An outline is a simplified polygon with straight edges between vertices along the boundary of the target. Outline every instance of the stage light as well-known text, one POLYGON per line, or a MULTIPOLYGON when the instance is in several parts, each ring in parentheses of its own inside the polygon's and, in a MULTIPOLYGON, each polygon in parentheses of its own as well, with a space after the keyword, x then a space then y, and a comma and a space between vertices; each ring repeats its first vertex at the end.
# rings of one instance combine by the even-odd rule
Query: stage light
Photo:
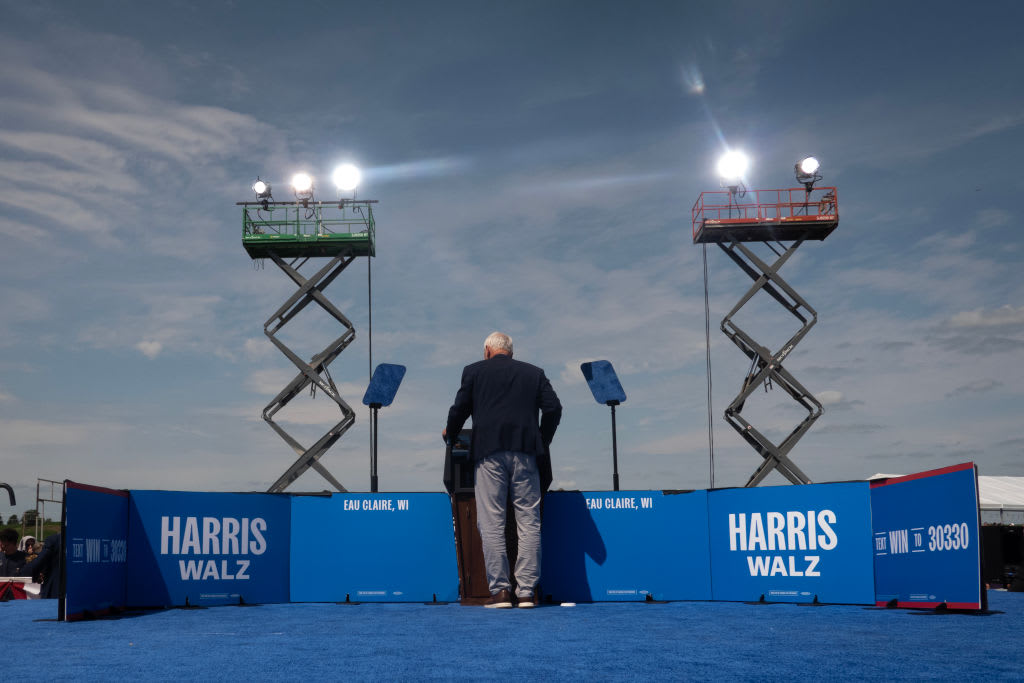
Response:
POLYGON ((805 189, 808 194, 812 191, 814 184, 823 178, 818 171, 820 167, 819 161, 814 157, 806 157, 795 165, 795 170, 796 180, 804 185, 805 189))
POLYGON ((720 158, 717 165, 717 170, 720 177, 721 186, 727 188, 732 198, 745 196, 746 190, 743 180, 750 162, 745 154, 739 151, 730 150, 720 158))
POLYGON ((749 165, 749 161, 745 154, 739 151, 729 151, 720 158, 718 162, 717 168, 719 175, 723 182, 731 186, 733 181, 740 181, 745 175, 749 165))
POLYGON ((299 172, 295 174, 292 179, 292 187, 296 194, 303 194, 312 190, 312 178, 308 174, 299 172))
POLYGON ((799 167, 802 172, 806 174, 814 174, 818 169, 820 165, 818 160, 814 157, 808 157, 800 162, 799 167))
POLYGON ((270 184, 257 177, 257 179, 252 186, 257 198, 262 206, 263 210, 269 210, 269 203, 272 198, 271 188, 270 184))
POLYGON ((356 189, 361 181, 361 171, 355 165, 346 163, 339 166, 335 169, 332 175, 332 179, 339 191, 346 192, 350 192, 356 189))
POLYGON ((251 186, 258 199, 266 199, 271 197, 271 186, 267 183, 257 178, 257 181, 251 186))
POLYGON ((292 179, 292 188, 297 199, 302 202, 304 207, 308 207, 309 202, 313 197, 313 180, 308 174, 301 172, 295 174, 292 179))

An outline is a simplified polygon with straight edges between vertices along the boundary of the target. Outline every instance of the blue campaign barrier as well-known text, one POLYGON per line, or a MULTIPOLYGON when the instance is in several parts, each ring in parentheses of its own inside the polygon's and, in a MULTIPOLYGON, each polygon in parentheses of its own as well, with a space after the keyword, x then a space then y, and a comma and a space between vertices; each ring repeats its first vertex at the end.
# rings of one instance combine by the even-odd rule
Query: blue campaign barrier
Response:
MULTIPOLYGON (((557 602, 657 600, 696 600, 818 602, 985 609, 985 594, 981 589, 977 481, 973 462, 872 484, 861 482, 701 491, 551 492, 545 497, 542 545, 542 591, 557 602)), ((66 482, 64 516, 66 588, 59 615, 70 620, 136 607, 292 602, 448 602, 460 598, 451 499, 444 493, 297 495, 114 490, 66 482)))
POLYGON ((334 494, 328 497, 300 496, 293 498, 291 527, 292 547, 290 598, 292 602, 443 602, 459 600, 459 586, 451 504, 448 495, 443 493, 390 493, 386 494, 334 494))
POLYGON ((157 491, 131 491, 129 517, 130 523, 127 588, 128 605, 139 607, 289 602, 288 579, 290 553, 290 496, 280 494, 209 493, 157 491))
POLYGON ((655 491, 601 492, 558 492, 550 492, 545 498, 542 543, 542 590, 557 602, 614 601, 633 601, 651 598, 662 600, 711 600, 710 576, 708 566, 707 491, 674 493, 655 491))
POLYGON ((65 480, 63 516, 66 578, 64 595, 59 604, 59 619, 70 621, 108 614, 126 607, 125 583, 127 570, 128 518, 129 493, 65 480))
POLYGON ((869 486, 867 481, 831 484, 714 490, 708 493, 709 519, 713 599, 731 601, 768 601, 872 604, 874 600, 871 554, 871 523, 869 513, 869 486))
POLYGON ((877 604, 883 605, 892 602, 901 607, 935 607, 942 604, 955 609, 985 609, 985 593, 981 588, 978 502, 976 468, 972 462, 961 464, 871 484, 871 505, 874 524, 874 558, 877 604))

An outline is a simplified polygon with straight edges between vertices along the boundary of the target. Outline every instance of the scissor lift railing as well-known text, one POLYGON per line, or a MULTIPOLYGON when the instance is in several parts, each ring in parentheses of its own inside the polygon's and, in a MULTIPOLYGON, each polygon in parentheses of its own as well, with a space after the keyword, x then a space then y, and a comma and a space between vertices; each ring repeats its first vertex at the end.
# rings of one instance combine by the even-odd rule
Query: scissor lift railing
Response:
POLYGON ((751 361, 740 392, 726 408, 724 418, 763 459, 745 486, 757 486, 774 468, 794 484, 812 483, 788 456, 791 450, 823 412, 821 403, 782 366, 784 361, 817 321, 817 313, 777 272, 805 240, 824 240, 839 225, 836 188, 792 189, 755 191, 742 196, 729 192, 703 192, 692 209, 694 243, 715 243, 753 280, 753 284, 722 320, 720 329, 751 361), (801 323, 801 327, 776 352, 758 343, 732 319, 756 293, 762 290, 778 302, 801 323), (742 416, 742 410, 750 395, 761 385, 780 387, 808 413, 782 441, 775 443, 742 416), (768 263, 747 246, 747 242, 764 242, 776 257, 768 263))
POLYGON ((310 203, 306 206, 293 202, 249 202, 240 204, 243 208, 243 246, 252 258, 267 258, 271 252, 283 258, 299 256, 331 256, 344 252, 357 256, 375 256, 375 223, 372 211, 373 200, 347 200, 343 203, 310 203))
POLYGON ((329 371, 329 366, 355 339, 355 329, 351 322, 324 294, 324 290, 359 256, 375 256, 373 200, 348 200, 339 204, 311 203, 243 202, 243 246, 253 259, 270 258, 299 288, 274 313, 264 324, 265 335, 297 367, 298 373, 263 410, 262 417, 299 457, 267 491, 281 492, 311 467, 339 491, 347 490, 318 460, 355 422, 355 412, 341 396, 329 371), (306 388, 318 389, 338 406, 341 419, 309 448, 304 447, 273 418, 306 388), (306 362, 279 339, 280 330, 311 303, 317 304, 343 327, 343 333, 306 362), (326 256, 330 260, 308 278, 299 272, 312 259, 326 256))

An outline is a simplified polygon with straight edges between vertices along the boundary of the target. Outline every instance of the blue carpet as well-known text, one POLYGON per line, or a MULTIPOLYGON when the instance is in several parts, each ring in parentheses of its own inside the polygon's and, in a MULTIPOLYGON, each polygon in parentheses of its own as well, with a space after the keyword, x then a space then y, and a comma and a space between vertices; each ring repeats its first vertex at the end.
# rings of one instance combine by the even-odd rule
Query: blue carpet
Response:
POLYGON ((772 680, 813 677, 817 679, 890 679, 899 678, 1021 680, 1024 673, 1021 637, 1024 633, 1024 594, 991 591, 989 616, 842 606, 763 605, 684 602, 663 604, 609 603, 524 610, 489 610, 479 607, 378 604, 294 604, 165 611, 90 622, 56 623, 56 601, 1 602, 7 656, 3 674, 9 680, 202 680, 399 679, 517 680, 558 678, 571 680, 680 679, 772 680))

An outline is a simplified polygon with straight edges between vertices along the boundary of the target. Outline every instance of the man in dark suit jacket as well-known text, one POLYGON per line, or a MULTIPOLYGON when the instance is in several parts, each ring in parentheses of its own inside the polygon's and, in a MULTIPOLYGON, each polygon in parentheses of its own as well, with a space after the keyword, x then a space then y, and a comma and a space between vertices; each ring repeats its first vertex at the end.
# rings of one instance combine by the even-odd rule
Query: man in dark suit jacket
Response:
POLYGON ((0 576, 19 576, 22 569, 27 561, 27 554, 17 548, 20 535, 14 528, 7 528, 0 531, 0 576))
POLYGON ((475 492, 477 516, 491 598, 484 606, 499 608, 513 607, 505 535, 506 504, 510 491, 515 514, 519 542, 515 574, 519 607, 533 607, 538 601, 534 592, 540 578, 540 511, 541 489, 537 458, 544 454, 554 435, 561 417, 561 405, 542 369, 512 358, 512 340, 504 333, 494 332, 484 342, 484 360, 464 367, 460 388, 449 413, 444 435, 456 438, 469 416, 473 419, 471 451, 475 462, 475 492))

